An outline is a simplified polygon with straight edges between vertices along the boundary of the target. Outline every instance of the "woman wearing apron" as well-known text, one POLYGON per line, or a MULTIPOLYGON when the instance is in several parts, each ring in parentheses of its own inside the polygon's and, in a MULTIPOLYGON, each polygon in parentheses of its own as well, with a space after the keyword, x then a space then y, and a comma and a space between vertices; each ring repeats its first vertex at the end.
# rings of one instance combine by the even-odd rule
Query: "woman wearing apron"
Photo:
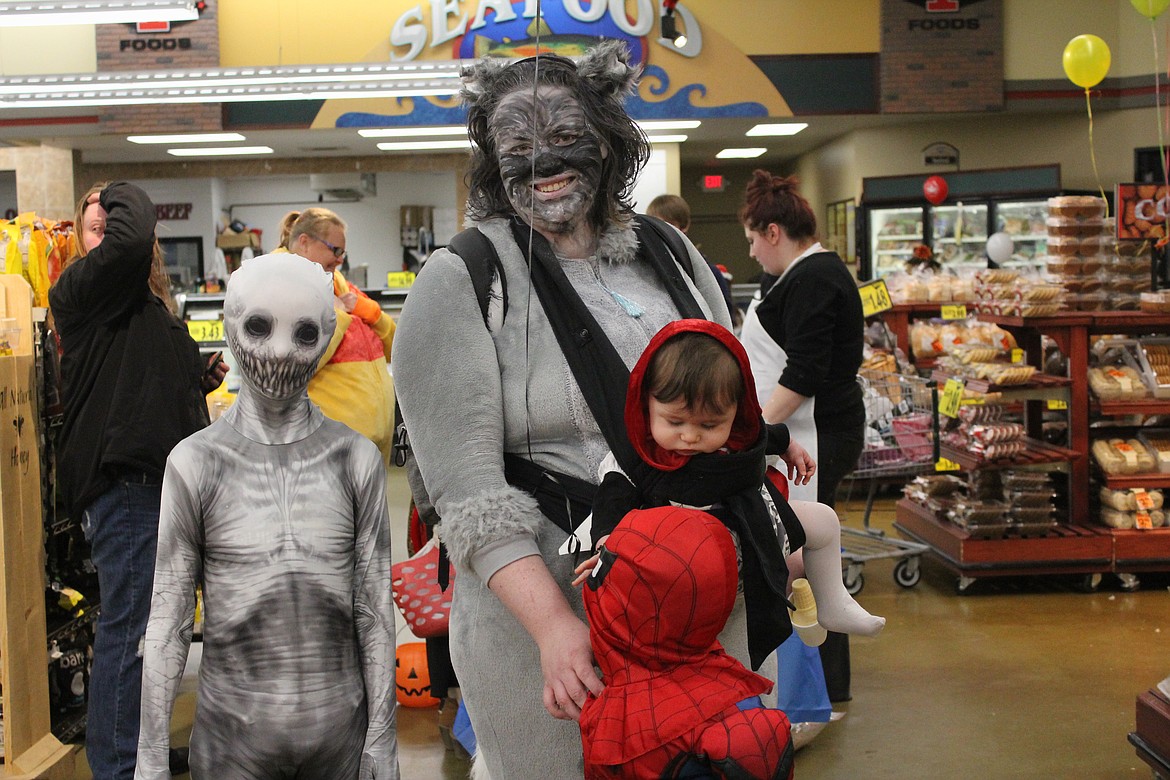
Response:
MULTIPOLYGON (((764 418, 769 423, 786 422, 793 440, 803 444, 818 465, 808 485, 791 485, 791 499, 816 500, 833 507, 838 483, 855 468, 863 446, 865 412, 857 375, 862 360, 864 317, 856 283, 838 255, 824 249, 816 239, 816 217, 808 202, 796 191, 796 179, 757 170, 748 186, 740 215, 752 256, 776 281, 761 291, 749 307, 740 337, 750 358, 764 418)), ((848 641, 845 634, 832 633, 820 649, 831 701, 847 701, 850 697, 848 641)))

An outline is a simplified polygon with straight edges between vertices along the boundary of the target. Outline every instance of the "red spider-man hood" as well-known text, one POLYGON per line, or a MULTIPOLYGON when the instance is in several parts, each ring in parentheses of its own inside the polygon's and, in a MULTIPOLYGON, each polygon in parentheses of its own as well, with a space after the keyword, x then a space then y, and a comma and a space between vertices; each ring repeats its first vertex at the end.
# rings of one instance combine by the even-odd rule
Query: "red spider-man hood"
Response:
POLYGON ((652 439, 648 418, 648 390, 643 383, 649 362, 660 347, 671 338, 681 333, 692 332, 704 333, 718 340, 734 355, 740 366, 745 386, 744 397, 739 406, 726 447, 733 451, 743 450, 756 442, 760 432, 761 412, 747 354, 735 336, 723 326, 706 320, 685 319, 671 322, 660 330, 651 340, 632 371, 628 386, 624 416, 629 438, 639 456, 652 466, 663 471, 677 470, 689 460, 689 456, 680 455, 663 449, 652 439))
POLYGON ((717 640, 734 604, 738 580, 736 551, 731 535, 723 524, 707 513, 694 509, 669 506, 627 513, 606 541, 602 565, 584 589, 584 601, 590 624, 592 647, 606 686, 600 697, 586 701, 580 721, 587 761, 610 765, 633 759, 686 732, 738 702, 771 689, 769 680, 753 673, 725 652, 717 640))

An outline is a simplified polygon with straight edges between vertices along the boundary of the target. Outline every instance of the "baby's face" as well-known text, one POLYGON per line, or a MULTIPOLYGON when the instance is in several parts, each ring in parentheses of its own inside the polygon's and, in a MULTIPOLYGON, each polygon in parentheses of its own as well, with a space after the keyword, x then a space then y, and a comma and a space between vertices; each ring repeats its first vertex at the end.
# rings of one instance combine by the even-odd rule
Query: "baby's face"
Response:
POLYGON ((727 443, 737 411, 737 405, 733 404, 717 412, 688 408, 683 398, 665 404, 651 395, 648 406, 651 436, 658 445, 666 450, 689 456, 701 453, 715 452, 727 443))

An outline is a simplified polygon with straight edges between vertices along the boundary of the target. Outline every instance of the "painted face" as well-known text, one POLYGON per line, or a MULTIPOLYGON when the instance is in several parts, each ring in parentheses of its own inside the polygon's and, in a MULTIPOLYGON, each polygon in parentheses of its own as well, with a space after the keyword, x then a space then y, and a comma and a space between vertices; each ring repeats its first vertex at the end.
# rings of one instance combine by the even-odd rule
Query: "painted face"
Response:
POLYGON ((288 400, 303 394, 332 336, 336 320, 333 305, 332 279, 320 267, 295 254, 263 255, 248 261, 230 277, 225 305, 225 335, 242 375, 242 380, 261 395, 276 400, 288 400))
POLYGON ((586 220, 599 190, 604 152, 594 131, 589 127, 579 101, 564 87, 541 86, 534 105, 532 91, 528 89, 513 92, 502 99, 492 118, 492 132, 503 182, 508 199, 517 213, 539 230, 555 233, 569 233, 586 220))
POLYGON ((107 211, 98 203, 94 203, 87 206, 83 213, 81 229, 81 236, 82 244, 86 253, 90 252, 102 242, 106 225, 107 211))
POLYGON ((684 398, 668 403, 661 402, 651 395, 648 401, 650 432, 655 442, 665 450, 676 452, 682 455, 717 452, 728 441, 737 411, 737 405, 733 404, 718 412, 688 408, 684 398))

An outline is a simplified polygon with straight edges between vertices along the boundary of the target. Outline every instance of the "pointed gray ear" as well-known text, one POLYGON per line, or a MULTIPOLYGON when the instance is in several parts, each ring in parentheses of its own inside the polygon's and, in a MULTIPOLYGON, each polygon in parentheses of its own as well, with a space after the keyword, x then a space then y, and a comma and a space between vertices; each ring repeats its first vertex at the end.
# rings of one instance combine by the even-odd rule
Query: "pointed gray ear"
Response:
POLYGON ((464 101, 468 103, 475 103, 486 93, 491 92, 496 79, 500 73, 507 65, 507 61, 496 58, 484 57, 467 66, 462 67, 460 76, 463 85, 460 94, 464 101))
POLYGON ((596 89, 604 94, 620 98, 634 92, 640 75, 640 69, 629 64, 629 50, 623 40, 607 39, 598 44, 577 60, 578 75, 596 89))

